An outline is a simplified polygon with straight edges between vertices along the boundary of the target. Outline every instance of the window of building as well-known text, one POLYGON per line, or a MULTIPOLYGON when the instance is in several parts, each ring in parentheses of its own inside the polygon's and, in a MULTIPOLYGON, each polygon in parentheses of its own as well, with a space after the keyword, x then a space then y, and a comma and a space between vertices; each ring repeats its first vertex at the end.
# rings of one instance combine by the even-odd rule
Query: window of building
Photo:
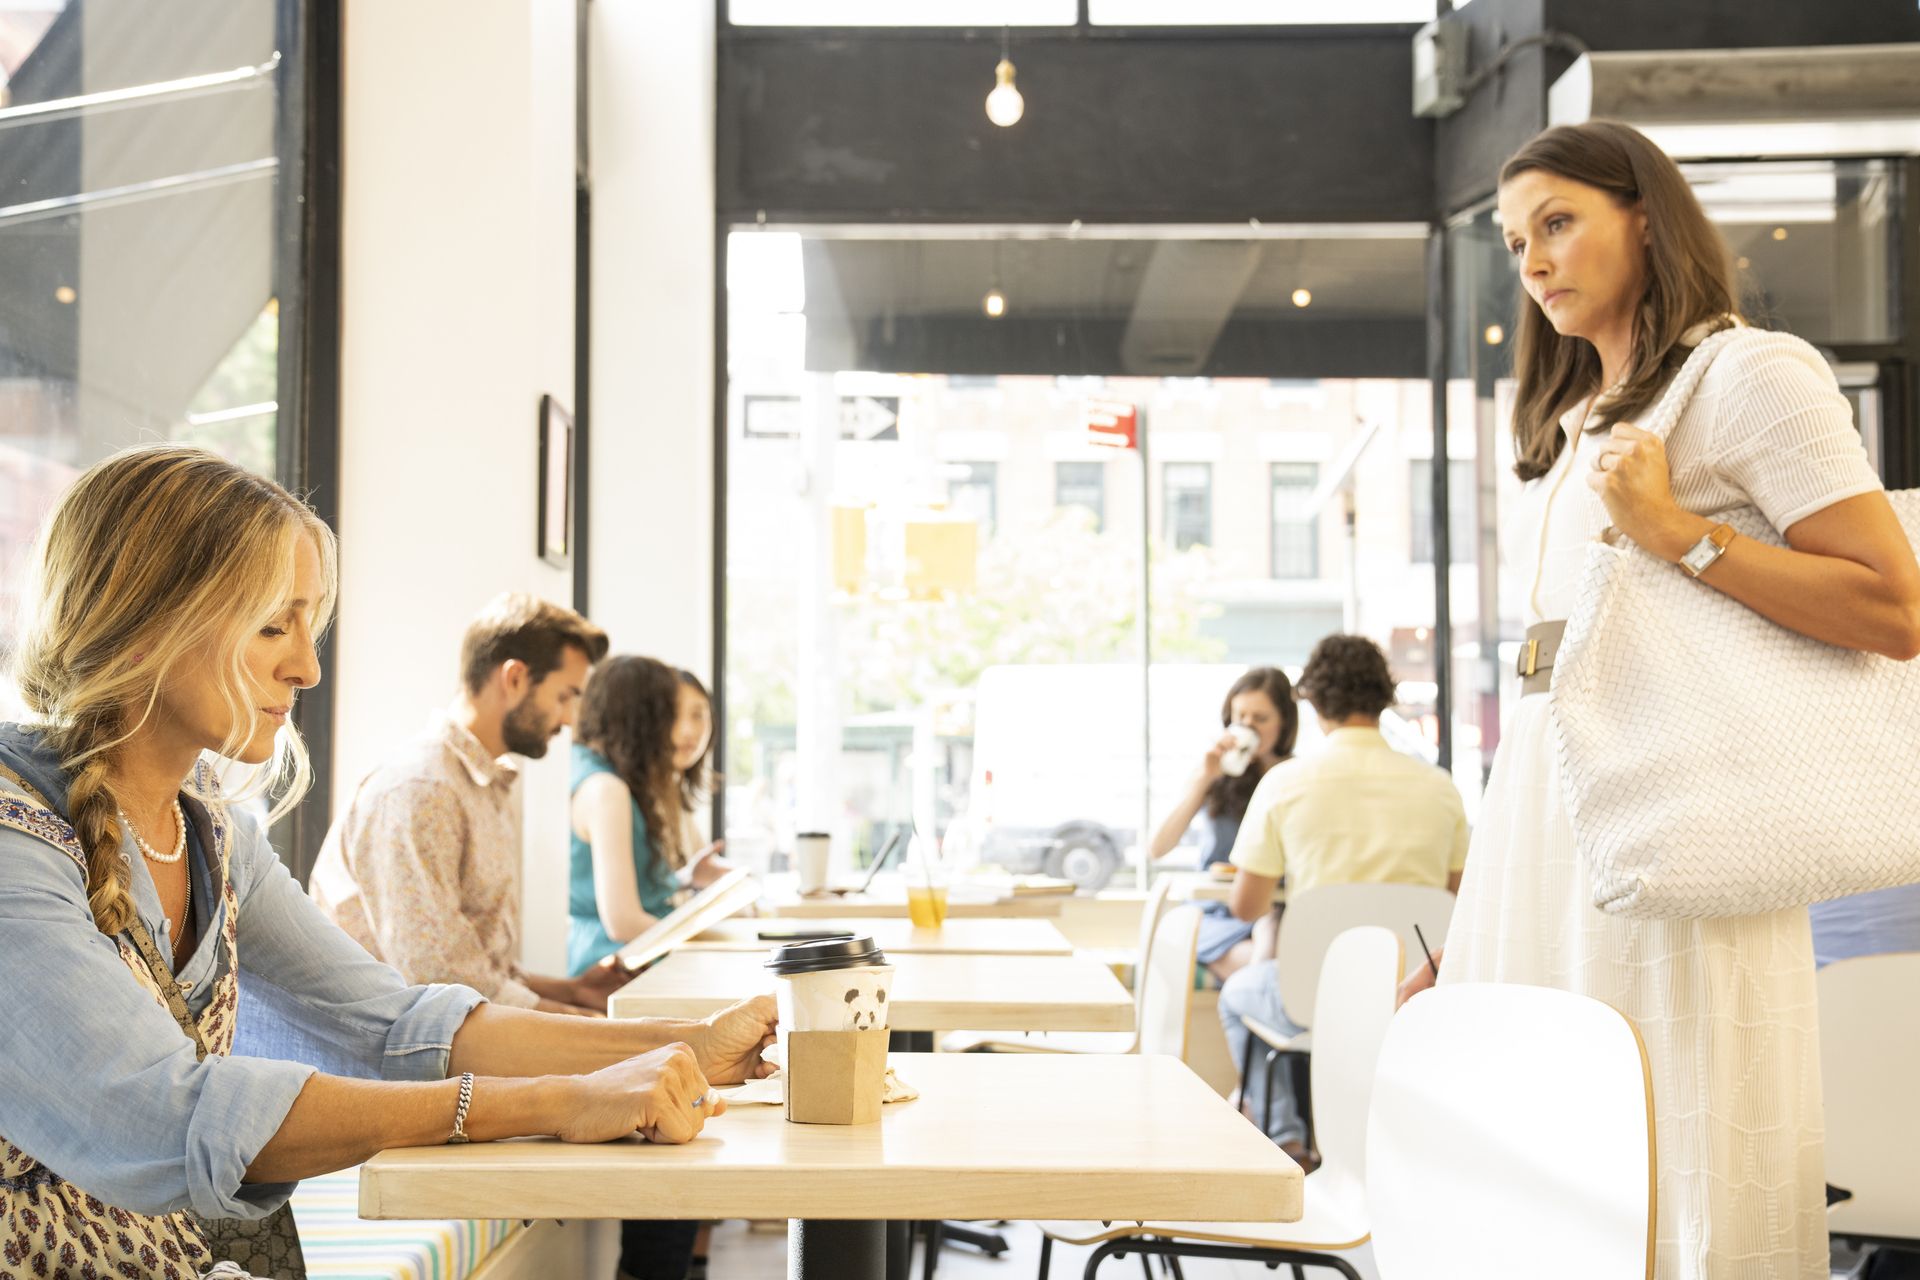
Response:
POLYGON ((1275 579, 1311 579, 1319 576, 1319 521, 1312 500, 1319 482, 1319 465, 1314 463, 1285 462, 1271 464, 1271 573, 1275 579))
POLYGON ((971 519, 978 526, 982 541, 991 538, 996 525, 998 501, 997 466, 994 462, 959 462, 948 464, 948 503, 952 510, 971 519))
POLYGON ((1055 504, 1056 508, 1077 507, 1091 513, 1093 531, 1099 532, 1105 521, 1106 464, 1098 462, 1069 461, 1055 463, 1055 504))
POLYGON ((1209 545, 1212 540, 1212 464, 1201 462, 1176 462, 1163 465, 1163 538, 1173 551, 1184 551, 1192 547, 1209 545))
MULTIPOLYGON (((1448 462, 1448 523, 1451 564, 1469 564, 1475 561, 1474 543, 1478 528, 1474 505, 1476 485, 1474 460, 1455 458, 1448 462)), ((1417 564, 1432 564, 1434 560, 1434 534, 1432 477, 1433 469, 1430 459, 1411 459, 1409 463, 1409 495, 1410 559, 1417 564)))

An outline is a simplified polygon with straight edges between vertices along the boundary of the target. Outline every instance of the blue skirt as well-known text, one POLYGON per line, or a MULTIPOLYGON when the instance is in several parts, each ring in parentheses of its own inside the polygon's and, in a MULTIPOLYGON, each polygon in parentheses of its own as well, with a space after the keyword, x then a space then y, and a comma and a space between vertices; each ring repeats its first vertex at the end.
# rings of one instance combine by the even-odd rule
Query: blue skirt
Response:
POLYGON ((1221 902, 1208 902, 1202 905, 1202 919, 1199 931, 1196 957, 1198 964, 1209 965, 1221 959, 1239 942, 1251 936, 1255 925, 1235 918, 1226 904, 1221 902))

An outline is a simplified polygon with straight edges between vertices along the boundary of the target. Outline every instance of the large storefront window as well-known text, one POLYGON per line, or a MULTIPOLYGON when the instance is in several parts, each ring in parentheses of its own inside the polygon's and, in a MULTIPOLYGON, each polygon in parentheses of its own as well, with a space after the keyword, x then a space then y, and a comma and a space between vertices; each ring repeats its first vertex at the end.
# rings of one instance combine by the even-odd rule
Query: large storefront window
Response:
MULTIPOLYGON (((10 641, 23 559, 35 527, 60 493, 85 466, 126 445, 155 440, 192 440, 269 475, 276 469, 279 390, 279 300, 275 297, 278 106, 277 5, 258 0, 189 0, 161 5, 53 2, 0 8, 0 650, 10 641)), ((0 719, 19 712, 14 691, 0 684, 0 719)))
POLYGON ((1413 561, 1406 497, 1409 468, 1430 451, 1430 397, 1424 375, 1423 227, 1155 239, 1139 229, 1028 228, 740 229, 728 239, 726 834, 733 854, 755 865, 810 828, 833 832, 841 862, 858 865, 900 828, 941 836, 961 823, 984 862, 1096 884, 1133 876, 1141 837, 1174 802, 1215 738, 1226 689, 1251 665, 1296 671, 1321 636, 1348 629, 1371 635, 1396 659, 1403 697, 1389 727, 1402 749, 1436 759, 1432 570, 1413 561))

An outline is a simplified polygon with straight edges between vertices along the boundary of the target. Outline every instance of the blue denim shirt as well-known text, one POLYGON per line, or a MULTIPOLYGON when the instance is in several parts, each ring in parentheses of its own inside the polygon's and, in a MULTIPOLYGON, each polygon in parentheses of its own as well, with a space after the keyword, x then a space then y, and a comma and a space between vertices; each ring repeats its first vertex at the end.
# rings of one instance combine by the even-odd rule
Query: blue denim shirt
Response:
MULTIPOLYGON (((10 970, 0 986, 0 1023, 10 1034, 0 1061, 0 1135, 76 1186, 120 1208, 151 1214, 191 1208, 207 1216, 258 1218, 285 1203, 295 1184, 241 1184, 245 1171, 279 1127, 316 1066, 336 1073, 397 1081, 445 1078, 454 1034, 482 997, 468 987, 408 985, 331 924, 287 872, 256 822, 236 808, 229 810, 230 875, 238 903, 237 953, 242 1000, 234 1054, 200 1060, 170 1013, 132 979, 115 945, 93 925, 82 871, 65 852, 35 837, 0 826, 0 950, 10 970)), ((196 1017, 215 993, 218 895, 210 892, 209 863, 195 840, 191 852, 198 943, 178 974, 196 1017)), ((65 800, 66 779, 30 730, 0 724, 0 759, 56 805, 65 800)), ((124 843, 136 911, 168 957, 172 946, 153 881, 129 840, 124 843)), ((1 776, 0 790, 20 794, 1 776)))

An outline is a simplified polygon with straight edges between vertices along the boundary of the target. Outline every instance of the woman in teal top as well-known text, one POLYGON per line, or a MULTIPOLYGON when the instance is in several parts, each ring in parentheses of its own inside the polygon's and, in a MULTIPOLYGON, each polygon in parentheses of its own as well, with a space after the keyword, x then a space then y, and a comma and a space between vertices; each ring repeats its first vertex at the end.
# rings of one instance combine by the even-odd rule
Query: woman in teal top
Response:
POLYGON ((728 868, 716 856, 718 843, 696 851, 692 812, 709 787, 707 757, 711 741, 711 708, 707 692, 695 676, 649 658, 626 655, 607 658, 595 670, 582 697, 572 769, 568 960, 576 976, 669 913, 683 888, 703 886, 728 868))

